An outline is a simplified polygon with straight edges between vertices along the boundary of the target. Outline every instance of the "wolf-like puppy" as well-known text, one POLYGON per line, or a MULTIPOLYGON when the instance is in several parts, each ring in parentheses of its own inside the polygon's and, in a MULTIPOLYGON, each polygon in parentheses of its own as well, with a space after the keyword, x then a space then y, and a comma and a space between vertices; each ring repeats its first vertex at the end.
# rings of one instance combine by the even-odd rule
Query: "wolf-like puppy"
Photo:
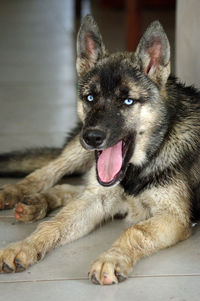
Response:
MULTIPOLYGON (((13 243, 0 251, 0 271, 9 273, 22 271, 43 258, 48 251, 79 238, 91 231, 104 220, 108 219, 117 214, 126 214, 130 225, 105 253, 101 254, 90 267, 89 278, 96 284, 114 284, 126 279, 134 264, 140 259, 189 237, 191 233, 191 220, 199 217, 199 204, 195 194, 199 186, 200 176, 199 172, 200 166, 200 94, 194 89, 178 83, 176 79, 170 76, 170 47, 165 33, 159 22, 153 22, 148 28, 134 53, 117 53, 109 55, 106 50, 96 23, 89 14, 84 20, 78 35, 77 48, 78 102, 77 110, 80 122, 60 154, 54 151, 52 156, 58 156, 45 166, 37 170, 15 185, 7 185, 0 192, 1 209, 16 205, 15 216, 17 220, 25 221, 36 220, 45 216, 47 212, 60 206, 66 205, 52 220, 41 223, 33 234, 22 241, 13 243), (86 186, 54 185, 62 176, 76 172, 88 173, 86 186)), ((30 170, 30 166, 43 166, 45 161, 41 152, 37 158, 31 153, 18 163, 18 155, 6 161, 6 156, 2 156, 10 171, 30 170)), ((0 169, 5 172, 5 163, 1 159, 0 169)))

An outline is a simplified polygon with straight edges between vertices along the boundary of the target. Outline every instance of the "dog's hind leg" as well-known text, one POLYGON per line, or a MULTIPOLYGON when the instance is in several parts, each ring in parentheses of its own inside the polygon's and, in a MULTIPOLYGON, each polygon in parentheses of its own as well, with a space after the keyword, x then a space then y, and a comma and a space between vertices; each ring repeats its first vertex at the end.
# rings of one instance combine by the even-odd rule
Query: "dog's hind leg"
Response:
POLYGON ((62 148, 56 148, 47 147, 43 148, 39 148, 21 151, 17 151, 6 153, 0 154, 0 177, 13 177, 17 178, 20 177, 24 177, 36 170, 43 167, 55 159, 61 154, 62 150, 62 148))
POLYGON ((49 212, 58 208, 66 205, 73 199, 77 199, 78 195, 82 194, 85 186, 70 185, 66 184, 58 185, 53 187, 42 193, 36 194, 31 197, 24 198, 24 200, 18 203, 15 208, 15 218, 20 221, 24 222, 38 220, 44 218, 49 212))
POLYGON ((48 147, 34 148, 16 151, 0 154, 0 177, 24 177, 38 169, 42 168, 60 156, 63 150, 66 146, 72 140, 80 133, 82 126, 82 122, 77 122, 76 126, 69 132, 66 141, 62 147, 48 147))
POLYGON ((51 162, 46 166, 42 168, 37 170, 31 174, 21 181, 14 185, 7 185, 1 188, 0 195, 0 209, 5 209, 12 208, 25 197, 33 195, 33 194, 42 192, 50 188, 56 183, 65 175, 69 175, 76 172, 83 173, 89 170, 94 160, 94 156, 93 152, 86 151, 80 144, 79 139, 79 135, 78 135, 70 141, 64 149, 60 156, 56 159, 51 162))

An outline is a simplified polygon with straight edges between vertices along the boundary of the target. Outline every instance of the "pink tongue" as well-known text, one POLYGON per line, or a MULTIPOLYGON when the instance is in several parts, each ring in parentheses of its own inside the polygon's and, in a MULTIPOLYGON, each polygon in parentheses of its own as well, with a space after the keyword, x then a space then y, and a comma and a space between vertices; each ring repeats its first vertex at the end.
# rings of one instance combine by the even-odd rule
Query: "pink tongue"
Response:
POLYGON ((119 141, 117 144, 104 150, 103 151, 99 157, 98 159, 97 166, 98 175, 100 179, 102 182, 106 182, 108 183, 112 181, 117 173, 119 172, 122 166, 122 141, 119 141))

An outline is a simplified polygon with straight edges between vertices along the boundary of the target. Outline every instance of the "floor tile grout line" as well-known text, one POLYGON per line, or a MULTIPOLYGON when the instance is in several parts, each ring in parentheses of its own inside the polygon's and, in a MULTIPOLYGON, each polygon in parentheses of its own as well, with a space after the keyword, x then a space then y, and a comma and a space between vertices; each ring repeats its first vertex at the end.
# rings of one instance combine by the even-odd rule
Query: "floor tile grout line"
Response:
POLYGON ((38 282, 36 283, 41 282, 54 282, 59 281, 57 282, 62 281, 70 281, 85 280, 89 280, 89 278, 85 277, 79 277, 77 278, 66 278, 44 279, 27 280, 17 280, 5 281, 1 281, 0 279, 0 284, 3 283, 25 283, 38 282))
MULTIPOLYGON (((89 278, 85 277, 79 277, 75 278, 66 278, 44 279, 26 280, 20 280, 2 281, 0 279, 0 284, 11 283, 29 283, 48 282, 52 282, 71 281, 81 281, 79 280, 89 281, 89 278)), ((179 278, 186 277, 200 277, 200 274, 180 274, 170 275, 166 275, 162 274, 164 275, 145 275, 129 276, 128 279, 133 279, 152 278, 179 278)))
POLYGON ((134 279, 135 278, 157 278, 161 277, 159 278, 172 277, 200 277, 200 273, 192 274, 186 274, 182 273, 184 274, 166 274, 150 275, 137 275, 129 276, 128 278, 134 279))

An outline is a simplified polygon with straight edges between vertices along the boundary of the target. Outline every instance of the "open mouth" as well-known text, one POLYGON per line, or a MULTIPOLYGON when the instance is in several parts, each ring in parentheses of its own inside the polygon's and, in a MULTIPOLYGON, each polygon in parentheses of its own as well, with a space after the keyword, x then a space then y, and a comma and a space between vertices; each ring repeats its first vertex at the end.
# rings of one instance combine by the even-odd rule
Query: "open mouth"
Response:
POLYGON ((133 137, 129 136, 115 144, 115 145, 104 150, 97 150, 95 151, 96 159, 96 164, 97 178, 99 183, 104 186, 111 186, 115 184, 117 182, 123 179, 125 173, 133 150, 133 141, 134 141, 133 137))

